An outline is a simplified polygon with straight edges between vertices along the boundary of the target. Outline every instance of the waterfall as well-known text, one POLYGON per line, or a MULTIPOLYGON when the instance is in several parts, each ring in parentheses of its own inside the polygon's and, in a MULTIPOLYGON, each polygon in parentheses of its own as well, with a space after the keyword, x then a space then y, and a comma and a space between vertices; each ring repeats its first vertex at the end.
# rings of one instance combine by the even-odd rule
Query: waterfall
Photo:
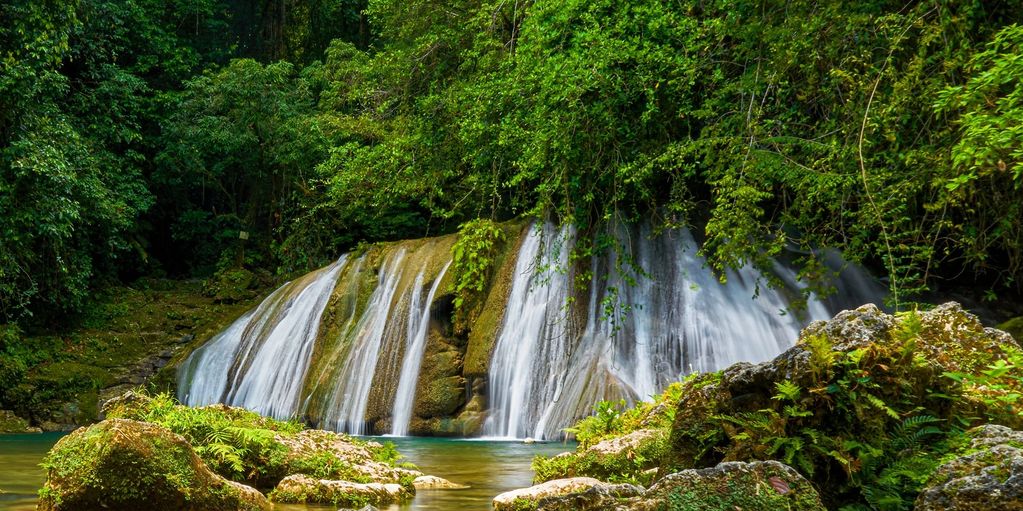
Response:
POLYGON ((183 403, 195 406, 221 402, 254 410, 262 414, 286 419, 293 415, 319 328, 319 321, 339 272, 347 263, 346 255, 333 264, 282 286, 275 291, 255 309, 244 315, 190 356, 183 366, 179 397, 183 403))
POLYGON ((188 357, 179 370, 179 398, 188 405, 219 403, 246 407, 277 418, 298 417, 318 427, 356 434, 389 432, 397 436, 438 427, 438 433, 475 432, 488 437, 553 439, 603 400, 634 402, 652 397, 670 383, 693 371, 714 371, 739 361, 764 362, 789 347, 809 320, 826 319, 842 308, 881 300, 884 292, 866 273, 827 249, 817 254, 836 278, 830 283, 839 292, 820 300, 810 292, 803 311, 791 310, 806 292, 788 260, 778 259, 766 275, 749 265, 726 273, 724 284, 709 270, 690 231, 679 229, 655 233, 648 224, 611 226, 595 239, 615 241, 616 246, 586 260, 570 257, 578 236, 573 227, 537 222, 506 243, 517 250, 501 258, 481 309, 480 322, 461 334, 451 322, 451 295, 444 289, 455 235, 378 245, 285 284, 188 357), (426 381, 423 373, 445 380, 426 381), (467 394, 458 402, 459 388, 467 394))
POLYGON ((572 279, 568 267, 568 257, 574 234, 570 229, 557 229, 548 223, 540 229, 531 229, 519 252, 513 275, 513 283, 505 312, 505 320, 492 357, 489 385, 491 391, 490 414, 484 427, 485 434, 498 437, 518 438, 532 433, 531 426, 536 423, 537 415, 544 406, 557 400, 558 382, 567 369, 567 359, 563 356, 568 350, 569 335, 567 306, 572 279))
POLYGON ((591 281, 583 320, 575 320, 563 310, 572 291, 571 269, 545 279, 527 267, 531 261, 546 258, 566 267, 566 253, 545 252, 543 239, 570 239, 571 234, 548 225, 533 231, 522 244, 503 325, 491 358, 489 382, 491 413, 484 427, 484 435, 512 438, 528 437, 549 439, 561 436, 561 430, 588 413, 596 401, 624 399, 630 403, 650 397, 689 372, 718 370, 740 361, 760 362, 771 358, 792 344, 808 320, 827 319, 833 312, 812 294, 801 316, 787 310, 800 291, 794 271, 780 264, 773 268, 777 278, 788 285, 778 288, 766 286, 766 277, 750 266, 726 273, 726 283, 722 285, 697 252, 697 245, 687 230, 671 230, 654 237, 649 226, 616 229, 613 235, 622 246, 590 261, 591 281))
POLYGON ((379 283, 371 296, 366 310, 355 327, 352 335, 353 343, 348 351, 349 355, 342 366, 341 376, 337 380, 324 413, 325 425, 332 429, 357 434, 364 434, 366 430, 365 418, 378 360, 388 323, 393 301, 401 280, 406 252, 402 248, 380 270, 379 283))
POLYGON ((414 291, 421 289, 424 271, 420 271, 413 287, 414 297, 409 313, 407 344, 401 370, 399 382, 395 396, 392 414, 392 435, 407 436, 414 403, 414 398, 427 339, 430 316, 430 307, 433 302, 439 286, 451 263, 449 262, 443 268, 431 287, 425 301, 420 306, 419 299, 419 293, 414 291))

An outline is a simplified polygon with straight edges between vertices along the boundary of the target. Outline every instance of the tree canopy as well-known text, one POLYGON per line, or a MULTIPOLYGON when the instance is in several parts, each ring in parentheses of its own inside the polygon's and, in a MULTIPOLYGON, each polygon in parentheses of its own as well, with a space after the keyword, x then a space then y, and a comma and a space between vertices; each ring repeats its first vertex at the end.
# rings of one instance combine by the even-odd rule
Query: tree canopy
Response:
POLYGON ((703 234, 705 254, 715 269, 762 263, 788 246, 803 250, 807 278, 817 272, 811 249, 830 245, 878 270, 902 299, 963 279, 994 296, 1019 295, 1023 247, 1023 31, 1021 2, 883 1, 627 1, 357 0, 11 1, 0 8, 0 322, 75 311, 96 286, 145 274, 201 276, 238 263, 289 273, 318 265, 360 242, 451 232, 479 218, 502 220, 529 214, 577 224, 584 241, 579 251, 614 249, 613 223, 652 219, 658 227, 688 226, 703 234), (237 258, 238 232, 252 233, 245 261, 237 258))

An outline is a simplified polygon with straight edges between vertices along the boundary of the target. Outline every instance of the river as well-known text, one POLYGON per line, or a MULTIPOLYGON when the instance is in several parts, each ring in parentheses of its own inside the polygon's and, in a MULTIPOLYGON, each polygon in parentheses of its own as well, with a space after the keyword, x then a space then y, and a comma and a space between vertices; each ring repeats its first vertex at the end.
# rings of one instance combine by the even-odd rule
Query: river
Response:
MULTIPOLYGON (((491 499, 501 492, 530 485, 532 474, 530 464, 533 457, 539 454, 550 455, 573 449, 574 445, 555 443, 525 444, 521 442, 410 437, 367 438, 378 441, 391 441, 408 460, 419 466, 424 473, 440 476, 460 484, 469 485, 468 489, 420 491, 413 500, 405 504, 383 509, 387 511, 482 511, 490 509, 491 499)), ((45 479, 45 472, 38 466, 48 450, 63 435, 58 433, 28 435, 0 435, 0 511, 30 511, 35 509, 36 493, 45 479)), ((336 507, 324 506, 278 505, 274 509, 281 511, 335 511, 336 507)))

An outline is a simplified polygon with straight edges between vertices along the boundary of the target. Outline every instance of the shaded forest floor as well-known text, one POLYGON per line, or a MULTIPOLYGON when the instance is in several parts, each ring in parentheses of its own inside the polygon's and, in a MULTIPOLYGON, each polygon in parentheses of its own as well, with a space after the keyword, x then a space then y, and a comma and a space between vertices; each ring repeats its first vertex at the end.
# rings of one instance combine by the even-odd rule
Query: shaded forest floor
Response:
POLYGON ((270 290, 271 280, 268 276, 259 277, 247 271, 231 271, 208 281, 192 280, 141 279, 129 286, 112 287, 97 296, 74 327, 62 332, 6 333, 18 337, 18 342, 7 341, 7 352, 0 351, 0 370, 8 384, 0 396, 0 409, 9 409, 45 430, 67 430, 95 421, 104 401, 129 389, 146 383, 155 388, 166 389, 172 386, 176 377, 174 369, 178 362, 257 303, 270 290))

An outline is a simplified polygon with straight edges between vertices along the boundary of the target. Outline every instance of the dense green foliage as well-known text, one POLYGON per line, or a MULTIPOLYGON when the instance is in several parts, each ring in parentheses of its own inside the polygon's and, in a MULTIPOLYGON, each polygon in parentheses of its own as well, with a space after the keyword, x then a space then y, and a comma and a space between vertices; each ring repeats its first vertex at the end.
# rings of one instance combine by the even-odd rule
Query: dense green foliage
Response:
POLYGON ((0 6, 0 314, 5 321, 79 310, 94 286, 147 273, 205 276, 226 267, 248 264, 287 273, 320 264, 359 242, 451 231, 476 218, 501 220, 528 213, 577 224, 586 253, 615 247, 613 224, 652 217, 658 227, 691 226, 704 231, 704 251, 716 269, 762 261, 789 245, 804 249, 832 245, 886 273, 896 300, 964 275, 996 297, 1019 292, 1023 259, 1020 50, 1023 43, 1020 2, 857 2, 591 1, 547 2, 340 0, 241 2, 236 0, 57 2, 13 1, 0 6))

